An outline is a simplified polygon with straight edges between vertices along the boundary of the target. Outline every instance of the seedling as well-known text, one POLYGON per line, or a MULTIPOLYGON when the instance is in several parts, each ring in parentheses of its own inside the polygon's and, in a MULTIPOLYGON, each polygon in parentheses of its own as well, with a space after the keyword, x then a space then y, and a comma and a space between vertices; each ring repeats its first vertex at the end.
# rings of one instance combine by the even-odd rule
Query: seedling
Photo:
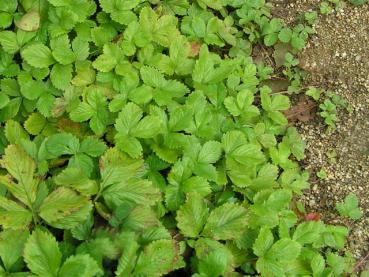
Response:
POLYGON ((358 206, 359 202, 357 197, 355 194, 351 193, 345 197, 344 202, 338 203, 336 204, 336 208, 340 215, 343 216, 348 217, 354 220, 357 220, 361 218, 362 214, 362 213, 358 206))
POLYGON ((317 12, 313 11, 314 12, 308 12, 304 13, 304 18, 307 22, 309 25, 313 25, 316 21, 318 17, 318 16, 317 12))
POLYGON ((310 87, 306 92, 306 96, 307 95, 311 97, 316 101, 318 101, 320 99, 321 93, 322 93, 320 89, 314 87, 310 87))
POLYGON ((327 179, 328 176, 326 171, 322 169, 321 170, 317 172, 317 177, 323 180, 327 179))
POLYGON ((336 127, 337 114, 337 110, 336 106, 331 100, 327 99, 323 102, 323 103, 319 105, 321 112, 318 113, 324 118, 324 121, 329 127, 334 128, 336 127))

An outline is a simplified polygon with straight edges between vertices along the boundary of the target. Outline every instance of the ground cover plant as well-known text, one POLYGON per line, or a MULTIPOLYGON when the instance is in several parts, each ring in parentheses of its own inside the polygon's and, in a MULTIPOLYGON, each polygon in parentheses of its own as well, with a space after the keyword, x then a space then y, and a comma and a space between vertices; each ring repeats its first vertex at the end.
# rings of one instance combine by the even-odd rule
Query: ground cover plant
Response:
MULTIPOLYGON (((201 277, 262 275, 267 276, 339 276, 350 271, 352 258, 341 254, 349 229, 323 223, 316 214, 308 214, 292 199, 309 186, 309 174, 300 170, 298 162, 304 158, 304 144, 295 128, 290 127, 283 112, 291 107, 289 97, 266 86, 267 81, 283 77, 290 81, 289 92, 300 91, 301 72, 295 67, 298 63, 293 55, 303 48, 312 29, 309 20, 292 28, 285 26, 283 19, 271 18, 269 5, 261 0, 188 1, 184 0, 99 0, 13 0, 0 2, 0 90, 0 151, 2 155, 0 182, 0 276, 84 277, 101 276, 190 276, 201 277), (278 71, 252 58, 253 49, 271 47, 278 44, 288 48, 282 70, 278 71)), ((351 197, 336 207, 341 214, 358 218, 357 198, 351 197)))

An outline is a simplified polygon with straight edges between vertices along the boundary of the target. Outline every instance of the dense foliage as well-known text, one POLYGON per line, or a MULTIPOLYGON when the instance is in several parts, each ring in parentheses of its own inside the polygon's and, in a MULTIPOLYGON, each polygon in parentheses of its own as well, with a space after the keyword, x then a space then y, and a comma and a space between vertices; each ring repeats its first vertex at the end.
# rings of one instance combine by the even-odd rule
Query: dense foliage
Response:
MULTIPOLYGON (((303 47, 312 28, 301 23, 293 28, 286 27, 281 19, 271 18, 268 5, 262 0, 98 0, 0 0, 0 124, 0 151, 2 155, 0 182, 0 276, 82 277, 103 276, 162 276, 167 274, 202 277, 263 275, 268 276, 339 276, 348 270, 350 258, 340 256, 348 230, 344 227, 325 224, 316 217, 304 215, 303 208, 293 202, 294 195, 309 187, 308 173, 300 170, 298 161, 303 159, 305 146, 295 129, 290 127, 283 112, 290 107, 289 97, 271 90, 266 83, 281 74, 291 81, 290 91, 298 90, 300 74, 292 54, 303 47), (283 72, 278 72, 251 57, 254 48, 272 47, 275 43, 289 50, 283 72)), ((352 209, 343 203, 339 208, 344 213, 352 213, 352 209)))

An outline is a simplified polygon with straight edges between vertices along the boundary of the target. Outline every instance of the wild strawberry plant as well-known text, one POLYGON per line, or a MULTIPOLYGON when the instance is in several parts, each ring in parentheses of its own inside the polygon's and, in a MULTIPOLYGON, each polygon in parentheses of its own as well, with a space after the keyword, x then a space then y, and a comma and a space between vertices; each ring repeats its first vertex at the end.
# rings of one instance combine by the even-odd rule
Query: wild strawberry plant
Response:
POLYGON ((241 0, 149 0, 9 0, 0 2, 0 89, 0 151, 2 155, 0 182, 0 276, 81 277, 106 276, 163 276, 167 274, 201 277, 262 275, 267 276, 340 276, 349 269, 350 258, 339 256, 349 230, 345 227, 325 224, 317 217, 299 216, 293 201, 294 196, 309 187, 309 174, 300 170, 298 161, 304 158, 305 145, 296 130, 290 127, 283 112, 291 107, 289 98, 264 85, 264 81, 272 79, 273 69, 255 61, 251 56, 254 45, 284 43, 295 52, 303 47, 309 31, 302 26, 287 29, 281 19, 271 19, 269 5, 262 0, 245 1, 241 0))

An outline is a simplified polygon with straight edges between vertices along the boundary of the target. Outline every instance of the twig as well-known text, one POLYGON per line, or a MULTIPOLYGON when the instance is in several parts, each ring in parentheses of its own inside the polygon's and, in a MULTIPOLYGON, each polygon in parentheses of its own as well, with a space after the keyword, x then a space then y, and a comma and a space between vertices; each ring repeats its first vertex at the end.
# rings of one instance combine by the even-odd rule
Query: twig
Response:
POLYGON ((367 253, 365 257, 364 257, 359 261, 358 262, 354 267, 352 272, 355 273, 360 267, 369 257, 369 253, 367 253))

